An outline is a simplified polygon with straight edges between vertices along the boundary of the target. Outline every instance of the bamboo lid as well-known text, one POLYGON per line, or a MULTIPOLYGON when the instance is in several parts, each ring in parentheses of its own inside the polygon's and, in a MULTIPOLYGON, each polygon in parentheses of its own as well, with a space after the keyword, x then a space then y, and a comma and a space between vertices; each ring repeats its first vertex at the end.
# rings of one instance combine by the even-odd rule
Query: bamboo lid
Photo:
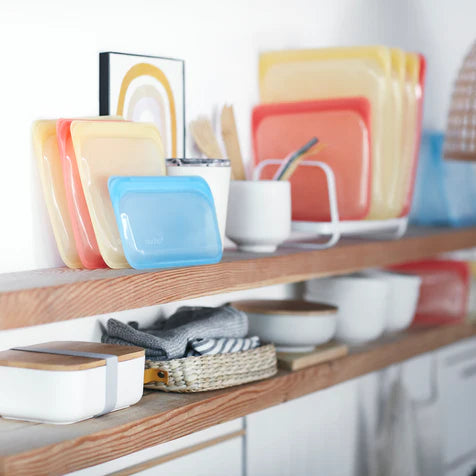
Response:
MULTIPOLYGON (((0 366, 42 370, 65 371, 73 371, 90 369, 100 367, 105 365, 105 359, 31 352, 27 351, 12 350, 0 352, 0 366)), ((130 360, 143 357, 145 353, 144 349, 139 347, 76 341, 56 341, 24 347, 28 349, 43 349, 66 350, 96 353, 109 354, 118 356, 119 362, 130 360)))
POLYGON ((337 313, 337 307, 328 304, 311 302, 300 300, 244 300, 230 303, 233 307, 246 313, 269 314, 309 316, 313 316, 333 314, 337 313))
POLYGON ((476 41, 470 51, 464 60, 455 83, 448 116, 447 128, 445 137, 444 154, 445 159, 476 161, 476 41))

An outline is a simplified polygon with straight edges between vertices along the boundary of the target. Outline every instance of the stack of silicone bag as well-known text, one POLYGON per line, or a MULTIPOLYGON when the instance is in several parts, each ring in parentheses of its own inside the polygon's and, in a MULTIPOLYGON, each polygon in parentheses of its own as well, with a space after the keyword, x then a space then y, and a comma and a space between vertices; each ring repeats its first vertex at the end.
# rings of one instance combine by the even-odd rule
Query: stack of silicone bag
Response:
POLYGON ((260 59, 260 96, 263 103, 350 97, 358 96, 367 98, 371 105, 372 149, 372 193, 370 211, 367 218, 376 219, 387 219, 396 217, 399 212, 395 194, 399 163, 398 156, 399 150, 394 146, 399 139, 398 133, 402 120, 402 112, 395 95, 401 94, 400 85, 394 88, 392 76, 392 57, 389 47, 330 48, 314 50, 282 51, 263 54, 260 59))
MULTIPOLYGON (((369 101, 371 114, 371 179, 370 208, 364 217, 349 214, 344 207, 339 228, 344 233, 364 233, 395 230, 397 237, 405 230, 411 201, 418 154, 425 64, 422 56, 399 49, 380 46, 367 47, 329 48, 306 50, 290 50, 265 53, 261 55, 259 68, 260 98, 262 103, 275 105, 288 102, 307 102, 315 100, 346 99, 362 97, 369 101)), ((314 229, 318 232, 331 229, 321 221, 314 229)), ((346 128, 340 128, 341 140, 346 141, 346 128)), ((336 183, 340 183, 339 171, 335 169, 336 183)), ((342 198, 338 196, 337 199, 341 207, 342 198)), ((320 131, 316 129, 314 135, 319 136, 320 131)), ((256 160, 261 161, 262 157, 257 156, 256 160)))

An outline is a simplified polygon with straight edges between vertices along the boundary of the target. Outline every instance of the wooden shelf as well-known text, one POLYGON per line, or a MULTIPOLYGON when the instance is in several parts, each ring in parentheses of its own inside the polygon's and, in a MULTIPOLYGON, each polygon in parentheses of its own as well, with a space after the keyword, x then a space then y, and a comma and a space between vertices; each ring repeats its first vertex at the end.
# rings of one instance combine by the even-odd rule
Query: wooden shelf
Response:
POLYGON ((62 474, 104 462, 231 420, 334 385, 380 369, 441 347, 476 335, 476 326, 467 323, 451 326, 415 329, 383 339, 365 347, 354 350, 347 357, 294 372, 280 371, 278 375, 270 379, 229 389, 198 394, 171 394, 149 391, 137 405, 99 418, 64 426, 45 425, 0 419, 0 475, 62 474))
POLYGON ((272 255, 245 254, 234 251, 227 251, 222 262, 214 265, 144 272, 133 270, 71 270, 64 268, 15 273, 0 275, 0 330, 16 328, 120 311, 209 295, 282 283, 296 282, 320 276, 348 273, 369 267, 383 266, 426 257, 449 251, 476 246, 476 228, 457 229, 435 229, 413 228, 402 239, 389 241, 373 241, 353 239, 346 239, 333 248, 317 251, 306 251, 284 248, 272 255))

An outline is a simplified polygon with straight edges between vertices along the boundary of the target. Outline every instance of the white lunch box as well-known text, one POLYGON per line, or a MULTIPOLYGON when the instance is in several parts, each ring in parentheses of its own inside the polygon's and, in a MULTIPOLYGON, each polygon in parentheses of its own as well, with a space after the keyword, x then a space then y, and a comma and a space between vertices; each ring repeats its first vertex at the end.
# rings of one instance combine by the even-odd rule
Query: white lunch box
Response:
POLYGON ((0 413, 1 417, 46 423, 61 424, 72 423, 133 405, 141 399, 143 392, 144 370, 144 349, 136 347, 86 342, 49 342, 0 352, 0 413))

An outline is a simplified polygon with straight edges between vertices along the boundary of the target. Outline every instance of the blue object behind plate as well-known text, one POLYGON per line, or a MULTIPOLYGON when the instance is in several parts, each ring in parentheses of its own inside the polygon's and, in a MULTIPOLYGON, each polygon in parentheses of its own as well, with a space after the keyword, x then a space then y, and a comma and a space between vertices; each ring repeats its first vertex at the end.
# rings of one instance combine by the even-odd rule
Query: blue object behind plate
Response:
POLYGON ((214 263, 219 262, 222 256, 222 247, 213 198, 208 184, 203 178, 194 176, 166 177, 162 175, 152 177, 110 177, 108 181, 109 191, 119 230, 126 259, 134 269, 143 269, 188 266, 214 263))
POLYGON ((422 136, 416 183, 410 218, 410 222, 422 225, 432 225, 467 226, 476 224, 476 174, 475 165, 471 162, 447 160, 443 159, 444 134, 440 132, 425 131, 422 136))

